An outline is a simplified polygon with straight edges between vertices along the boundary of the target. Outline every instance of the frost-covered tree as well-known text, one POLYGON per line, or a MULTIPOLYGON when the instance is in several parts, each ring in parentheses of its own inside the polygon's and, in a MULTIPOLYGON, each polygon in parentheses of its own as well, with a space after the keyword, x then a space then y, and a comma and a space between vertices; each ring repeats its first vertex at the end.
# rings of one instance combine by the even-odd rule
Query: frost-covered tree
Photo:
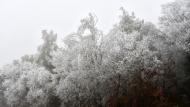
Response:
MULTIPOLYGON (((172 83, 177 81, 171 81, 177 77, 173 75, 171 79, 165 80, 167 78, 169 78, 164 75, 168 73, 171 74, 175 74, 172 56, 170 49, 170 43, 163 33, 156 28, 153 24, 145 22, 135 18, 134 14, 130 15, 124 10, 122 9, 123 14, 122 15, 119 23, 112 29, 108 35, 104 37, 104 45, 103 43, 105 55, 103 58, 103 63, 107 67, 105 67, 103 72, 106 72, 104 76, 105 80, 106 88, 103 90, 108 90, 108 95, 118 97, 116 96, 127 95, 131 93, 135 93, 134 94, 137 99, 141 93, 147 90, 142 91, 138 90, 134 91, 133 86, 142 87, 143 81, 148 82, 153 85, 157 84, 156 87, 161 87, 163 88, 169 84, 176 86, 172 83), (169 83, 167 84, 163 83, 166 81, 169 83), (163 77, 164 79, 159 79, 163 77)), ((144 97, 146 98, 146 93, 144 97)))
POLYGON ((10 64, 3 67, 1 75, 5 76, 4 77, 3 86, 5 88, 4 95, 6 99, 8 104, 12 107, 28 107, 29 105, 32 107, 36 107, 47 106, 47 105, 49 101, 49 92, 53 86, 51 73, 48 72, 45 68, 37 66, 38 65, 27 62, 18 62, 15 64, 10 64))
POLYGON ((55 68, 52 64, 52 57, 53 53, 57 50, 58 46, 56 44, 57 35, 52 32, 48 33, 45 30, 41 32, 43 34, 42 38, 45 42, 37 49, 39 50, 37 54, 30 55, 26 55, 21 58, 21 60, 17 60, 13 61, 13 64, 9 64, 3 67, 2 71, 0 76, 3 77, 2 84, 3 89, 4 97, 9 105, 14 107, 17 106, 21 107, 25 107, 30 105, 32 107, 51 107, 52 105, 57 106, 61 105, 59 104, 59 98, 56 96, 55 91, 56 87, 55 89, 56 84, 55 82, 53 69, 55 68))
POLYGON ((77 32, 72 34, 68 36, 64 39, 64 43, 66 44, 66 48, 60 50, 56 52, 54 57, 53 59, 53 63, 55 67, 55 72, 59 72, 60 76, 61 75, 59 84, 58 85, 57 90, 58 94, 63 101, 63 105, 67 106, 71 106, 84 105, 88 106, 92 105, 96 105, 100 104, 100 101, 94 100, 97 98, 97 94, 95 94, 95 87, 97 87, 97 76, 100 75, 101 51, 100 45, 101 43, 100 39, 99 39, 102 35, 100 31, 96 28, 96 21, 95 17, 91 14, 88 15, 90 16, 81 20, 81 24, 79 27, 77 32))
POLYGON ((190 29, 189 31, 190 27, 190 1, 188 0, 174 0, 176 1, 167 4, 162 7, 162 11, 163 15, 160 18, 161 27, 164 31, 178 47, 183 49, 188 52, 190 52, 190 29))
POLYGON ((0 70, 0 107, 8 107, 6 101, 5 96, 4 98, 4 94, 5 88, 3 86, 4 77, 3 76, 1 73, 3 72, 0 70))
POLYGON ((190 83, 190 74, 189 72, 190 68, 188 65, 190 64, 189 55, 190 57, 189 51, 190 53, 190 1, 188 0, 174 0, 176 1, 167 4, 162 7, 162 11, 163 15, 160 18, 161 28, 163 31, 170 39, 177 48, 177 50, 175 47, 175 57, 176 67, 178 74, 179 84, 181 93, 185 94, 189 94, 187 95, 190 96, 190 92, 188 91, 190 88, 188 84, 190 83))
POLYGON ((54 66, 51 64, 52 54, 53 52, 57 50, 58 47, 56 43, 57 35, 58 34, 54 34, 52 30, 49 34, 46 30, 43 30, 42 33, 42 38, 44 42, 40 47, 39 45, 38 51, 39 53, 37 54, 39 54, 37 59, 37 63, 43 66, 52 73, 53 73, 54 66))
POLYGON ((6 100, 7 98, 7 103, 12 106, 14 107, 19 106, 23 107, 26 106, 27 102, 25 98, 25 97, 27 94, 26 80, 23 77, 22 79, 20 78, 21 74, 23 74, 22 70, 23 71, 27 70, 22 66, 19 66, 21 65, 17 63, 17 64, 8 65, 4 66, 3 71, 3 73, 2 73, 5 77, 5 79, 3 83, 4 88, 5 86, 6 91, 4 92, 5 96, 6 100))

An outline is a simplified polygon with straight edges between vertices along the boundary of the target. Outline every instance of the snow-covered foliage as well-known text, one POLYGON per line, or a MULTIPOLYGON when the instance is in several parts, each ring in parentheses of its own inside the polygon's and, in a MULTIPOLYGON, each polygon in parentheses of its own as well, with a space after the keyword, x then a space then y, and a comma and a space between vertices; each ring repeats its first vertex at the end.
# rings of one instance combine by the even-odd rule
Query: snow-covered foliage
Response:
POLYGON ((52 30, 49 34, 46 30, 43 30, 42 33, 42 38, 44 42, 41 46, 38 47, 39 54, 37 59, 36 59, 38 64, 43 65, 46 69, 52 73, 53 73, 52 71, 54 67, 51 63, 52 55, 53 52, 57 50, 58 47, 56 43, 57 38, 57 34, 54 34, 52 30))
POLYGON ((160 18, 160 20, 161 26, 164 32, 170 37, 173 42, 177 44, 178 47, 183 49, 187 51, 188 52, 190 52, 190 29, 189 31, 190 25, 190 1, 188 0, 175 0, 175 2, 169 3, 163 6, 163 14, 160 18))
POLYGON ((3 86, 6 90, 5 89, 4 94, 7 100, 7 103, 14 107, 24 107, 28 105, 26 104, 30 104, 32 106, 37 107, 35 106, 42 103, 43 104, 47 103, 46 100, 47 94, 47 90, 51 88, 51 75, 45 68, 37 66, 37 65, 26 62, 23 63, 19 62, 15 63, 17 64, 12 64, 4 66, 4 67, 2 70, 3 78, 4 76, 3 86))
POLYGON ((33 55, 25 55, 19 60, 14 61, 12 64, 5 65, 0 72, 0 95, 0 99, 5 99, 0 104, 5 102, 11 107, 102 107, 106 106, 111 107, 121 106, 138 107, 145 107, 149 106, 162 107, 187 106, 189 102, 186 101, 190 95, 187 87, 183 88, 180 83, 187 85, 189 81, 188 78, 183 83, 180 78, 185 77, 183 72, 188 71, 188 69, 180 70, 183 66, 177 55, 181 55, 181 51, 180 48, 185 51, 187 56, 189 55, 189 21, 189 8, 190 2, 187 0, 176 0, 176 1, 166 5, 163 8, 163 15, 160 19, 161 26, 159 29, 153 24, 149 22, 145 22, 135 17, 134 13, 130 14, 121 7, 121 14, 119 22, 115 24, 111 30, 105 35, 96 26, 98 21, 97 17, 92 14, 82 20, 80 25, 76 32, 70 34, 63 38, 64 47, 59 47, 56 43, 57 36, 52 30, 49 34, 46 30, 42 31, 42 38, 44 42, 38 49, 37 53, 33 55), (183 74, 179 78, 178 74, 183 74))

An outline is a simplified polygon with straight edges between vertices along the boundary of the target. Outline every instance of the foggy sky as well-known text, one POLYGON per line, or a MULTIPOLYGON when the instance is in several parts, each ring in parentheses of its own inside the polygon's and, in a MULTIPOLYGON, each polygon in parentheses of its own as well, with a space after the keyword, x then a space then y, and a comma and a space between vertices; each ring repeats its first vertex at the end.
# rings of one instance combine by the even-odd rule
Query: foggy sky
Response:
POLYGON ((0 0, 0 66, 9 63, 14 59, 17 59, 26 54, 31 54, 36 52, 38 46, 42 43, 41 38, 41 30, 45 29, 52 30, 58 34, 59 43, 61 44, 61 39, 66 35, 76 31, 80 23, 80 19, 88 15, 89 12, 95 13, 98 18, 98 25, 99 29, 103 30, 106 34, 118 20, 119 14, 120 13, 119 8, 123 7, 130 12, 134 11, 136 16, 146 21, 150 21, 156 24, 158 21, 158 16, 160 16, 161 9, 160 5, 172 0, 0 0))

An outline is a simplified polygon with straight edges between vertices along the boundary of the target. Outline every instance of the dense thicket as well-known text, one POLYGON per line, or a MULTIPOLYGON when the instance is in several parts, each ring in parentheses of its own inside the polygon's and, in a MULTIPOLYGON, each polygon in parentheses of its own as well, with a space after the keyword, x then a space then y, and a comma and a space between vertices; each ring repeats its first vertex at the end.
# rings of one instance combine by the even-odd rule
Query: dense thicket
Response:
POLYGON ((134 14, 129 15, 122 7, 121 10, 122 14, 118 23, 114 25, 108 34, 104 35, 103 32, 96 27, 97 22, 97 18, 92 14, 82 20, 80 25, 76 32, 64 37, 64 47, 59 47, 56 43, 57 35, 51 31, 49 32, 45 30, 42 33, 43 44, 39 46, 37 54, 31 55, 26 55, 10 64, 5 65, 0 72, 0 107, 107 107, 154 107, 188 107, 190 104, 190 66, 189 68, 190 60, 190 44, 190 0, 176 0, 176 1, 163 6, 163 14, 160 18, 160 27, 157 27, 153 24, 136 18, 134 14))

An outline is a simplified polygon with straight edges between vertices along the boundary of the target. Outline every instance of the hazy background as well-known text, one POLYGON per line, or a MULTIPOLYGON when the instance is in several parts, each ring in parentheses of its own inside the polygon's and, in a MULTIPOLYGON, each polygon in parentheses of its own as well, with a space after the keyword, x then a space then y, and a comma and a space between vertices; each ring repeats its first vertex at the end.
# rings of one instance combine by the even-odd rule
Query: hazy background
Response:
POLYGON ((61 45, 61 39, 66 35, 72 32, 76 31, 76 30, 80 23, 80 19, 88 15, 89 12, 95 13, 99 20, 98 25, 99 29, 103 29, 106 34, 112 26, 116 21, 120 12, 118 8, 123 7, 130 12, 134 11, 136 16, 145 20, 151 21, 156 24, 158 21, 158 16, 160 16, 161 9, 160 5, 173 0, 0 0, 0 67, 4 64, 9 63, 14 59, 17 59, 22 56, 26 54, 31 54, 36 52, 37 46, 41 44, 41 30, 45 29, 52 30, 58 34, 58 41, 61 45))

